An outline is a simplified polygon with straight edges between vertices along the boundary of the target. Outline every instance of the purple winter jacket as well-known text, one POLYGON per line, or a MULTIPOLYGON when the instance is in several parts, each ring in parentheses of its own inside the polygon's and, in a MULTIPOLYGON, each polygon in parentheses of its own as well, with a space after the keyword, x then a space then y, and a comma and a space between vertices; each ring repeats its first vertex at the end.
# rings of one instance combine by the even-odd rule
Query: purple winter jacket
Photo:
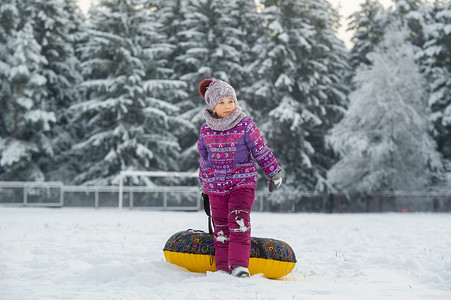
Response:
POLYGON ((251 154, 255 159, 264 172, 269 179, 281 170, 270 148, 266 145, 262 136, 253 120, 249 117, 246 117, 234 127, 225 131, 216 131, 211 129, 206 123, 202 125, 200 132, 200 137, 198 143, 198 151, 200 155, 200 164, 199 179, 203 186, 205 194, 214 195, 225 195, 231 191, 238 189, 245 188, 256 189, 257 183, 257 172, 256 165, 252 159, 251 154))

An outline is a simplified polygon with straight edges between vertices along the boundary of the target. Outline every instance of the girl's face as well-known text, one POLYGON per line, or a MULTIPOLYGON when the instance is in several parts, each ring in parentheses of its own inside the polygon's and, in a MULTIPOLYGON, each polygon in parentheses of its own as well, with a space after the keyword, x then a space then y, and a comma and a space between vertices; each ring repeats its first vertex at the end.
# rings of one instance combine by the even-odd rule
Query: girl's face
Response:
POLYGON ((219 118, 224 118, 231 114, 235 109, 236 107, 235 101, 231 98, 224 98, 219 101, 214 108, 213 111, 219 118))

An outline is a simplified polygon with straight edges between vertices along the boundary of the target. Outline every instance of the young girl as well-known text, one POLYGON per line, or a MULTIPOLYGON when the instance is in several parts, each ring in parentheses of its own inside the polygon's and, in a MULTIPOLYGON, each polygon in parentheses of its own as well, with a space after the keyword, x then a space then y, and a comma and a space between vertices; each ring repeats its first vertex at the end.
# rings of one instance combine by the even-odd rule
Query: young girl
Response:
POLYGON ((200 155, 200 168, 199 177, 203 187, 203 193, 209 196, 213 221, 215 225, 214 236, 216 270, 224 271, 238 277, 249 277, 248 266, 249 262, 251 229, 250 220, 250 212, 254 201, 257 182, 257 168, 251 157, 251 153, 268 178, 267 184, 270 192, 278 188, 282 182, 281 170, 271 150, 266 146, 263 138, 253 120, 245 115, 237 104, 236 91, 226 82, 220 80, 204 79, 199 86, 199 91, 209 107, 202 113, 207 122, 201 126, 198 144, 198 151, 200 155))

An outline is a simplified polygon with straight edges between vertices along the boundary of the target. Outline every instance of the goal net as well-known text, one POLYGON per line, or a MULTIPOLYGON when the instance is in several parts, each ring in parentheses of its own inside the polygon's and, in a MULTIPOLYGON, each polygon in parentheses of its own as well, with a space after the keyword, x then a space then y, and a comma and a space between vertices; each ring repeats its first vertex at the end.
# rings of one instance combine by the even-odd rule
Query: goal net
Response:
POLYGON ((144 205, 147 208, 189 210, 197 210, 201 209, 200 196, 200 191, 198 185, 184 186, 124 186, 124 181, 129 177, 140 178, 138 177, 151 178, 163 177, 168 178, 198 178, 198 172, 175 172, 153 171, 122 171, 120 174, 119 191, 118 208, 122 209, 124 202, 124 195, 127 195, 130 208, 140 206, 137 202, 138 195, 149 194, 157 195, 160 201, 159 204, 144 205), (196 206, 190 205, 191 206, 183 205, 182 199, 191 199, 190 202, 195 202, 196 206))

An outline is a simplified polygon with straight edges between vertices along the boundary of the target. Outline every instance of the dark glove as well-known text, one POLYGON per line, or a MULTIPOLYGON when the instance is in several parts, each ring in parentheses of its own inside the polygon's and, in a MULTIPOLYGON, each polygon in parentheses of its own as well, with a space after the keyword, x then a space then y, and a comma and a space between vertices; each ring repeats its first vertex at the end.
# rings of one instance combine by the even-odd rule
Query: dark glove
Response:
POLYGON ((279 172, 274 175, 274 176, 267 180, 266 184, 269 188, 269 192, 272 192, 281 186, 282 182, 282 174, 280 170, 279 172))

